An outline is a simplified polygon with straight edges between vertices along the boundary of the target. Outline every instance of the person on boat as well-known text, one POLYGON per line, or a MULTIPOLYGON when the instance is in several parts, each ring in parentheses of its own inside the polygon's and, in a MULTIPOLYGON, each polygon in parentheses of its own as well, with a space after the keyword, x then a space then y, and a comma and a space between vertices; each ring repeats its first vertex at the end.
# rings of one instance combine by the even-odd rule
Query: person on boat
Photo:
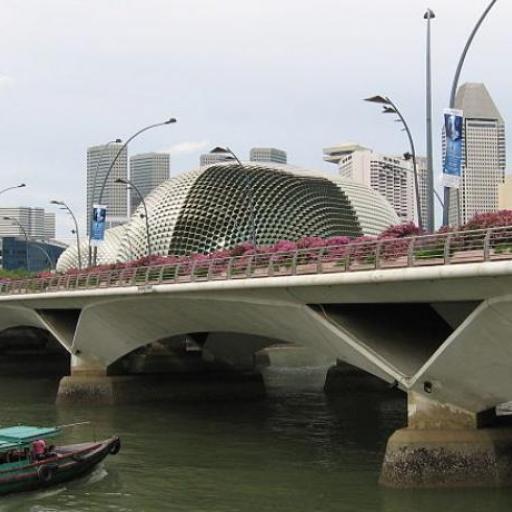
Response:
POLYGON ((32 444, 32 455, 34 460, 42 460, 45 458, 46 446, 46 442, 42 439, 41 439, 34 441, 32 444))

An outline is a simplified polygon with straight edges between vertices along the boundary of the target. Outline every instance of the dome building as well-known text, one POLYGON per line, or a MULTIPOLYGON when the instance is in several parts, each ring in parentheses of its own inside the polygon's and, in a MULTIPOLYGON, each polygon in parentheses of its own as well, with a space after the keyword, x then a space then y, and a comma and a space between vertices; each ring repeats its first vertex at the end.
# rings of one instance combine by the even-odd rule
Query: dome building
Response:
MULTIPOLYGON (((305 236, 320 236, 318 237, 376 235, 391 225, 398 223, 398 218, 392 207, 382 196, 366 186, 332 175, 289 166, 269 163, 249 163, 241 165, 229 162, 194 170, 165 181, 146 198, 152 253, 160 255, 184 255, 194 253, 207 253, 221 249, 227 249, 252 239, 251 210, 254 215, 255 236, 258 245, 272 244, 280 240, 295 240, 305 236)), ((143 205, 139 205, 129 223, 113 232, 107 231, 105 249, 100 249, 100 263, 110 263, 137 259, 147 255, 146 222, 143 205)), ((60 258, 57 269, 61 271, 71 268, 76 260, 76 248, 71 247, 60 258)), ((82 254, 87 254, 87 242, 85 242, 82 254)))

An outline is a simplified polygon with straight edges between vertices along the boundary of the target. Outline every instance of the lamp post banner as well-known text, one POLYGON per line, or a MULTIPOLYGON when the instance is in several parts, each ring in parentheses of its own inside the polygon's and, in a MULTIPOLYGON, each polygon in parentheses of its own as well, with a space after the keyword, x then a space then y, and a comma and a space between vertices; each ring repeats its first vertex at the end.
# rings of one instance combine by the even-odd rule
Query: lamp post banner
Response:
POLYGON ((107 207, 103 205, 94 204, 93 207, 91 229, 91 246, 98 246, 102 244, 104 240, 106 218, 107 212, 107 207))
POLYGON ((443 169, 443 185, 448 188, 459 188, 461 180, 462 160, 462 145, 463 123, 463 111, 455 109, 445 109, 444 114, 445 123, 444 128, 445 128, 446 148, 443 169))

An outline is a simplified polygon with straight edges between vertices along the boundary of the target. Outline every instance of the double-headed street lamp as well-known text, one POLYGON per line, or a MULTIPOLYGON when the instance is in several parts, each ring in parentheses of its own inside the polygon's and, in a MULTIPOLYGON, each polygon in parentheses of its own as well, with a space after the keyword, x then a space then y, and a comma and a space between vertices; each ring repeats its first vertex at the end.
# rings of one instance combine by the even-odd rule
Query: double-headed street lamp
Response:
POLYGON ((403 125, 408 137, 410 145, 410 154, 405 153, 412 159, 413 163, 414 180, 416 197, 416 201, 418 221, 418 225, 420 229, 423 229, 423 224, 421 212, 421 202, 419 188, 416 153, 414 141, 410 130, 408 124, 396 105, 389 97, 377 95, 372 97, 366 98, 365 101, 383 105, 383 114, 396 114, 398 117, 398 121, 403 125))
POLYGON ((61 207, 61 209, 66 210, 71 216, 73 220, 75 227, 76 241, 77 245, 78 261, 78 267, 80 271, 82 267, 81 251, 78 223, 76 218, 73 212, 70 208, 64 201, 52 200, 50 203, 61 207))
POLYGON ((256 229, 254 205, 254 198, 251 173, 249 169, 244 165, 232 150, 228 147, 216 147, 209 153, 214 154, 223 154, 227 156, 226 160, 234 160, 238 165, 244 171, 246 188, 246 193, 248 200, 249 206, 250 238, 255 252, 257 253, 258 248, 256 234, 256 229))
POLYGON ((10 221, 18 226, 22 232, 24 236, 26 244, 25 250, 25 254, 26 264, 27 271, 30 271, 29 266, 29 254, 28 250, 29 244, 29 238, 26 230, 22 224, 17 218, 8 216, 4 216, 2 220, 9 221, 10 221))
POLYGON ((130 180, 121 178, 116 178, 115 183, 128 185, 128 187, 134 189, 143 204, 146 229, 147 247, 148 256, 152 255, 150 236, 149 222, 147 206, 143 195, 140 191, 138 187, 132 182, 130 180))

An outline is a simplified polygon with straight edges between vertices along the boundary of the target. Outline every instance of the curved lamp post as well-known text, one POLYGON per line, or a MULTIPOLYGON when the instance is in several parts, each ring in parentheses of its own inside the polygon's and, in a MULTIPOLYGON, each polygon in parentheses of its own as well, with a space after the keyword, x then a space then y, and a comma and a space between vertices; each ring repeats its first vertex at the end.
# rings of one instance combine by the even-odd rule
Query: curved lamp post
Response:
POLYGON ((149 222, 147 206, 144 197, 138 188, 130 180, 121 178, 117 178, 114 182, 115 183, 123 184, 127 185, 135 190, 141 201, 145 212, 146 235, 147 241, 147 246, 148 256, 152 256, 150 237, 149 222))
POLYGON ((394 102, 389 97, 377 95, 372 97, 366 98, 365 101, 373 103, 380 104, 384 106, 382 114, 395 114, 398 116, 398 120, 403 126, 407 134, 409 140, 411 153, 410 156, 413 162, 414 181, 415 187, 417 212, 418 220, 418 225, 420 229, 423 229, 423 225, 421 211, 421 203, 419 191, 419 187, 417 167, 417 162, 415 146, 411 131, 405 119, 394 102))
POLYGON ((104 178, 100 192, 98 202, 101 203, 106 185, 111 172, 114 166, 122 152, 127 146, 131 141, 144 132, 154 128, 175 123, 177 122, 175 118, 171 118, 163 122, 150 125, 138 131, 131 136, 120 148, 111 163, 104 178))
POLYGON ((5 216, 2 220, 10 221, 16 224, 20 228, 24 235, 26 244, 25 253, 26 265, 27 271, 31 271, 29 269, 29 249, 28 251, 29 243, 29 238, 27 232, 24 227, 19 220, 14 217, 5 216))
POLYGON ((78 267, 80 271, 82 268, 82 264, 81 253, 79 233, 78 224, 77 220, 74 214, 68 205, 63 201, 53 200, 49 202, 52 204, 61 206, 61 209, 66 210, 71 216, 73 220, 75 227, 77 245, 78 261, 78 267))
POLYGON ((54 267, 54 263, 49 253, 39 245, 37 243, 33 243, 32 246, 39 250, 45 257, 48 260, 49 264, 49 268, 51 271, 54 267))
POLYGON ((250 173, 246 167, 229 147, 217 147, 210 151, 211 154, 223 154, 229 157, 225 160, 235 160, 238 165, 245 171, 245 177, 248 202, 249 202, 250 228, 250 237, 255 253, 258 249, 256 234, 255 212, 254 207, 254 201, 252 181, 250 173))
POLYGON ((7 188, 0 190, 0 194, 1 194, 10 190, 26 187, 26 184, 24 183, 22 183, 16 186, 7 187, 7 188))
MULTIPOLYGON (((455 108, 455 104, 456 94, 461 73, 468 51, 480 27, 487 16, 498 0, 492 0, 481 16, 470 34, 462 53, 458 63, 451 88, 450 99, 450 108, 455 108)), ((449 216, 450 188, 446 187, 445 186, 444 191, 443 225, 446 226, 449 224, 449 216)), ((460 192, 457 188, 457 194, 460 198, 460 192)), ((460 203, 457 207, 460 215, 460 203)))

